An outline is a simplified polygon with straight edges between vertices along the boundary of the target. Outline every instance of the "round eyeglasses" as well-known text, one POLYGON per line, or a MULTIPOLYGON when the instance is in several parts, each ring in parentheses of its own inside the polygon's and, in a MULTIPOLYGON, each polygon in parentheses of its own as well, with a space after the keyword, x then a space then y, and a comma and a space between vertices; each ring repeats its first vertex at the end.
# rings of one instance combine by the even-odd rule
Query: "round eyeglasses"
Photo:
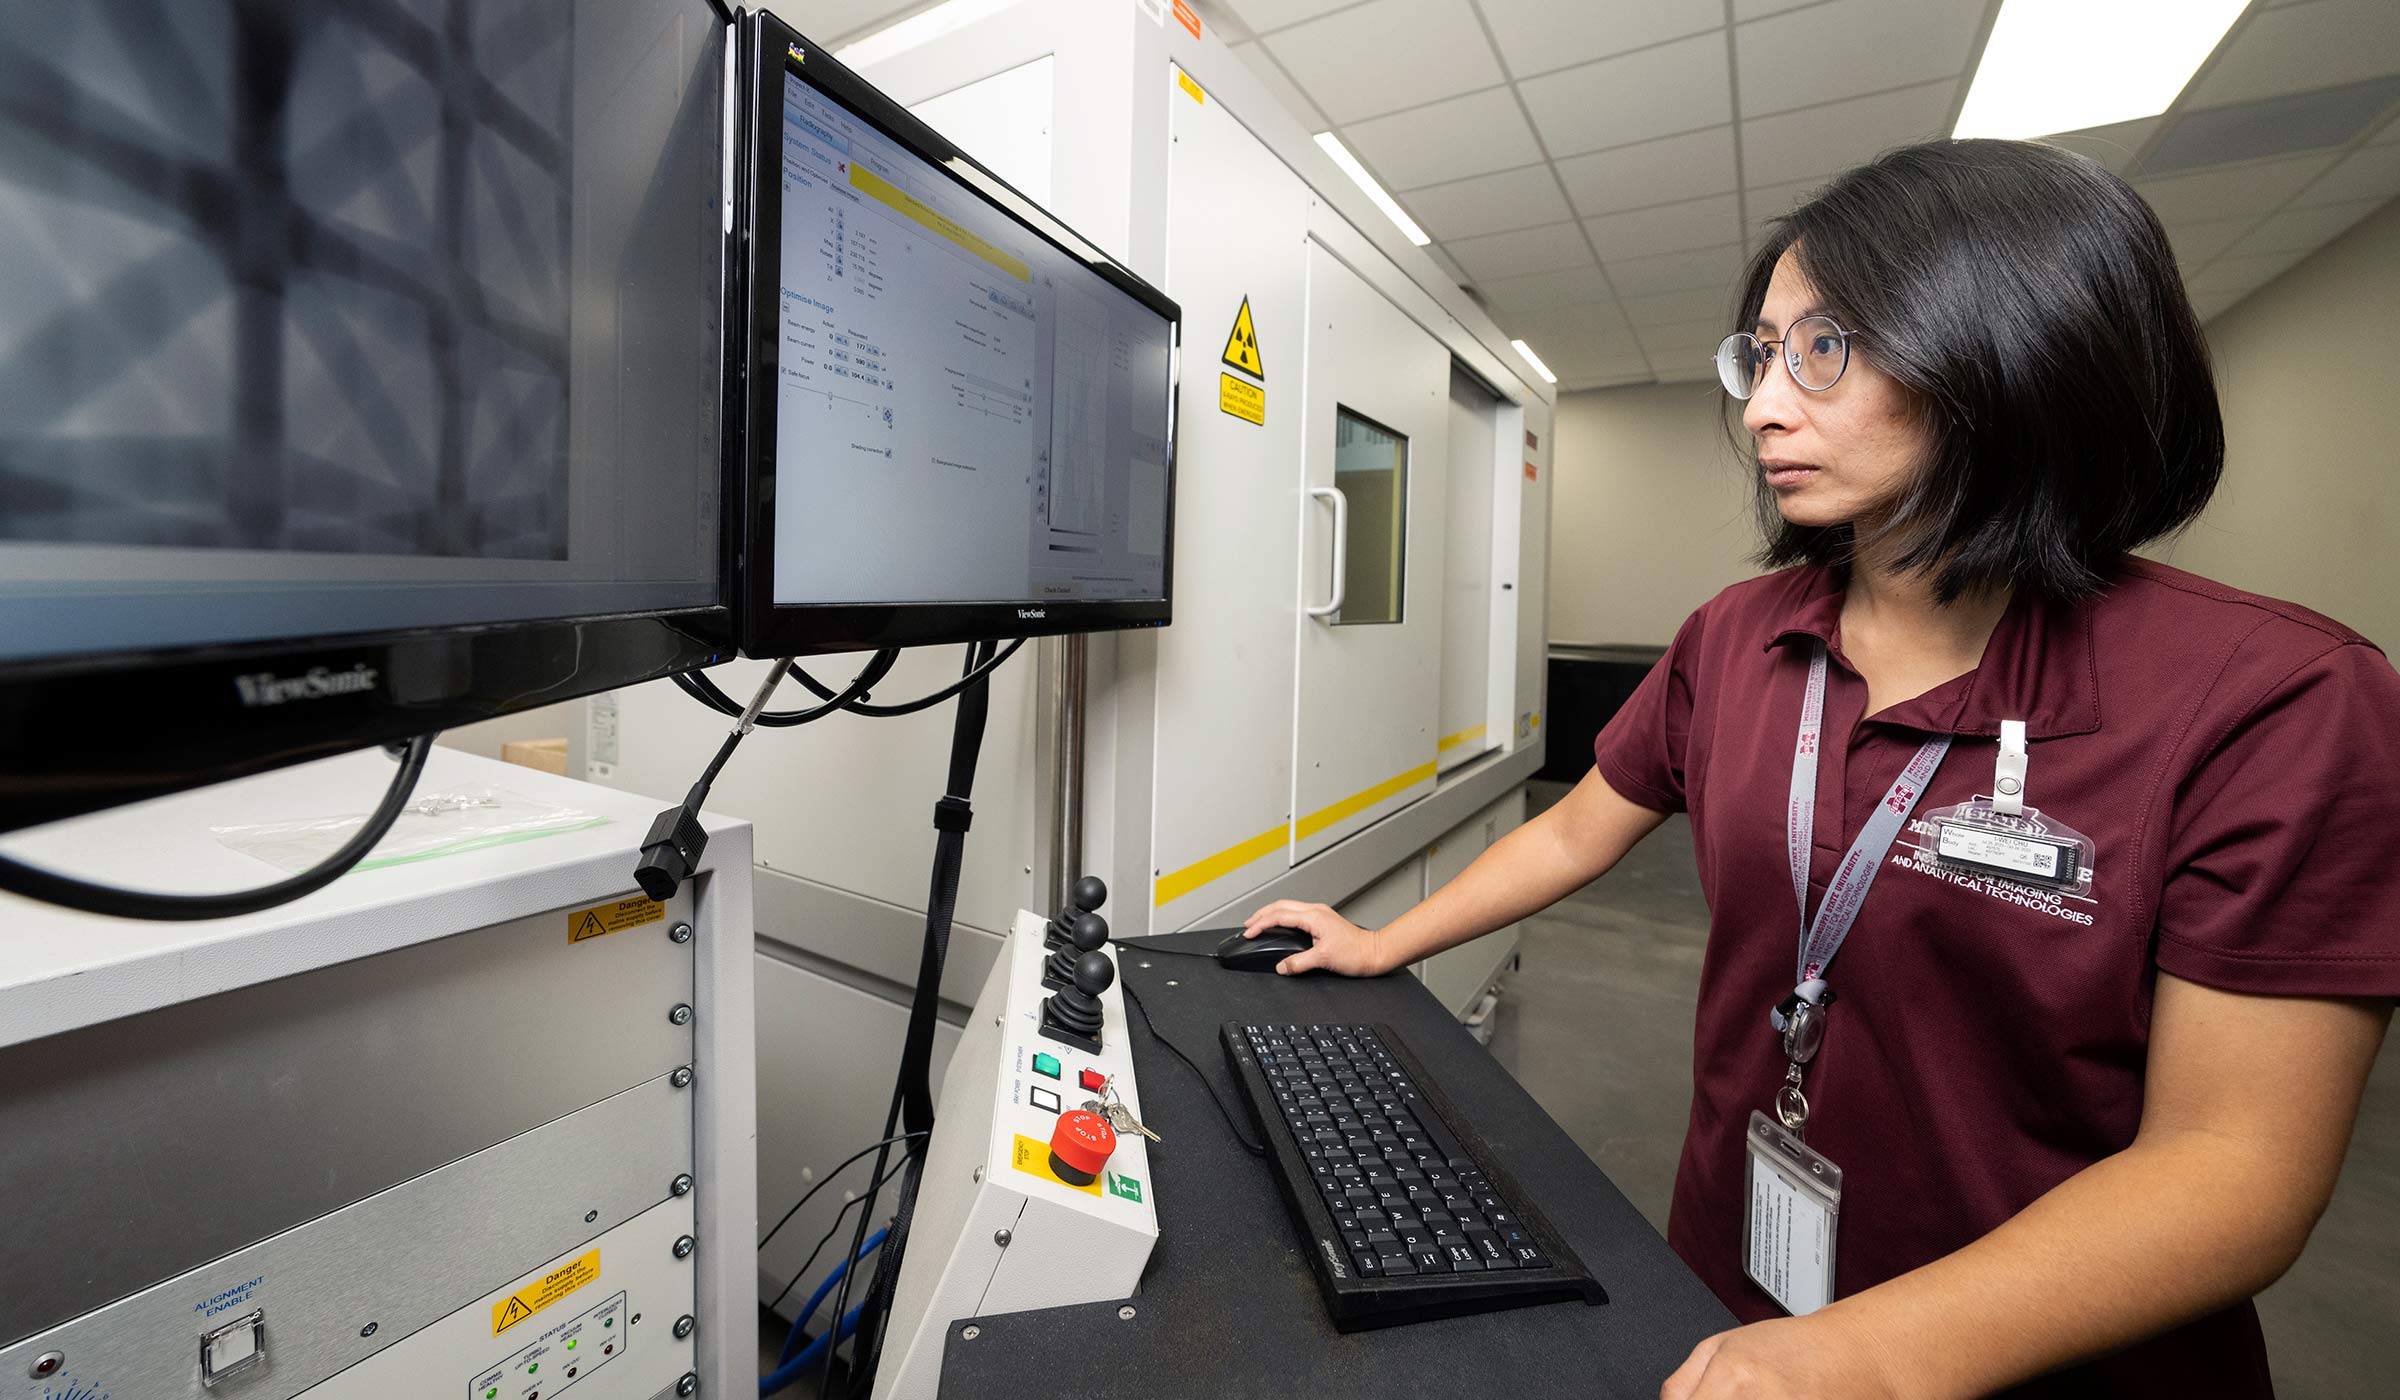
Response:
POLYGON ((1763 340, 1742 331, 1727 336, 1718 346, 1714 360, 1722 385, 1735 399, 1746 400, 1753 396, 1778 348, 1794 382, 1807 391, 1822 392, 1832 387, 1847 367, 1849 339, 1857 333, 1843 329, 1830 316, 1818 315, 1805 316, 1792 324, 1780 340, 1763 340))

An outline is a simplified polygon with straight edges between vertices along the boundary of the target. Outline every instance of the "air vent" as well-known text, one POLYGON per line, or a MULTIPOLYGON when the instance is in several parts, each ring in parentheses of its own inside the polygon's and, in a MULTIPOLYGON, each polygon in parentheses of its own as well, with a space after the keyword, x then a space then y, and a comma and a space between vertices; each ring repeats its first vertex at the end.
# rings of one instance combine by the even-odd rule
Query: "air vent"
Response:
POLYGON ((2141 177, 2154 177, 2341 146, 2371 125, 2400 99, 2400 73, 2356 83, 2187 113, 2175 122, 2141 166, 2141 177))

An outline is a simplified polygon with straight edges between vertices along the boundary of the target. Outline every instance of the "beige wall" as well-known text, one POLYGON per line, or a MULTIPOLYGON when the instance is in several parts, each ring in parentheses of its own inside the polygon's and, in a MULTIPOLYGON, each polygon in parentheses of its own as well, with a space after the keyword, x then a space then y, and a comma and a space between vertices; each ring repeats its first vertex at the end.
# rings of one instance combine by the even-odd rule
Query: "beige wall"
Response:
POLYGON ((2208 512, 2185 536, 2152 552, 2176 565, 2235 586, 2296 602, 2345 622, 2392 652, 2400 652, 2400 366, 2389 351, 2400 316, 2400 201, 2393 202, 2223 314, 2209 326, 2228 434, 2225 478, 2208 512))
MULTIPOLYGON (((2393 202, 2209 325, 2228 435, 2226 476, 2208 512, 2187 534, 2150 552, 2184 569, 2324 612, 2400 654, 2400 363, 2389 350, 2400 321, 2400 201, 2393 202)), ((1745 481, 1718 428, 1720 392, 1713 382, 1600 390, 1562 395, 1558 401, 1550 636, 1554 641, 1664 645, 1687 614, 1719 589, 1756 572, 1744 556, 1755 546, 1745 481)))
POLYGON ((1723 587, 1758 572, 1745 558, 1756 545, 1747 477, 1729 448, 1718 417, 1725 395, 1714 382, 1640 386, 1565 394, 1558 397, 1554 447, 1550 635, 1553 640, 1616 645, 1667 645, 1685 617, 1723 587))

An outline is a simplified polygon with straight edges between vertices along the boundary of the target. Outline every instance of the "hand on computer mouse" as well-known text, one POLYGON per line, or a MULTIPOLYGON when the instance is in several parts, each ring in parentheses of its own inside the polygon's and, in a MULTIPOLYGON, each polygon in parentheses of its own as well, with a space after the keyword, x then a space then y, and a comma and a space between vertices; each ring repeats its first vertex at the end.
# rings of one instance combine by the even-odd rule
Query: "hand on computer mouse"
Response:
POLYGON ((1319 969, 1357 977, 1379 976, 1391 969, 1384 962, 1379 931, 1360 928, 1326 905, 1279 900, 1254 912, 1245 923, 1242 936, 1252 938, 1269 928, 1282 927, 1302 930, 1312 936, 1315 946, 1284 959, 1275 969, 1280 976, 1319 969))

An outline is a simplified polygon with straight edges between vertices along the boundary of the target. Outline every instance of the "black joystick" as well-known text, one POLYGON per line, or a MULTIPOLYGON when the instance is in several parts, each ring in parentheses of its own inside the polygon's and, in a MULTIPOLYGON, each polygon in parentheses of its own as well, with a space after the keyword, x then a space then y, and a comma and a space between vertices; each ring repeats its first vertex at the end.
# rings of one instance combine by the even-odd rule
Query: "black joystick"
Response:
POLYGON ((1103 952, 1089 951, 1078 956, 1073 966, 1071 984, 1044 1001, 1040 1031, 1045 1036, 1099 1053, 1104 1010, 1097 996, 1115 981, 1115 966, 1103 952))
POLYGON ((1070 942, 1050 953, 1044 964, 1042 982, 1045 987, 1055 989, 1068 986, 1073 981, 1073 969, 1080 956, 1098 950, 1107 940, 1109 931, 1106 921, 1097 913, 1081 912, 1071 922, 1070 942))
POLYGON ((1061 908, 1058 914, 1047 922, 1045 930, 1045 948, 1052 951, 1071 943, 1074 924, 1080 914, 1096 912, 1106 903, 1108 893, 1106 885, 1099 877, 1087 875, 1078 879, 1072 889, 1069 902, 1061 908))

